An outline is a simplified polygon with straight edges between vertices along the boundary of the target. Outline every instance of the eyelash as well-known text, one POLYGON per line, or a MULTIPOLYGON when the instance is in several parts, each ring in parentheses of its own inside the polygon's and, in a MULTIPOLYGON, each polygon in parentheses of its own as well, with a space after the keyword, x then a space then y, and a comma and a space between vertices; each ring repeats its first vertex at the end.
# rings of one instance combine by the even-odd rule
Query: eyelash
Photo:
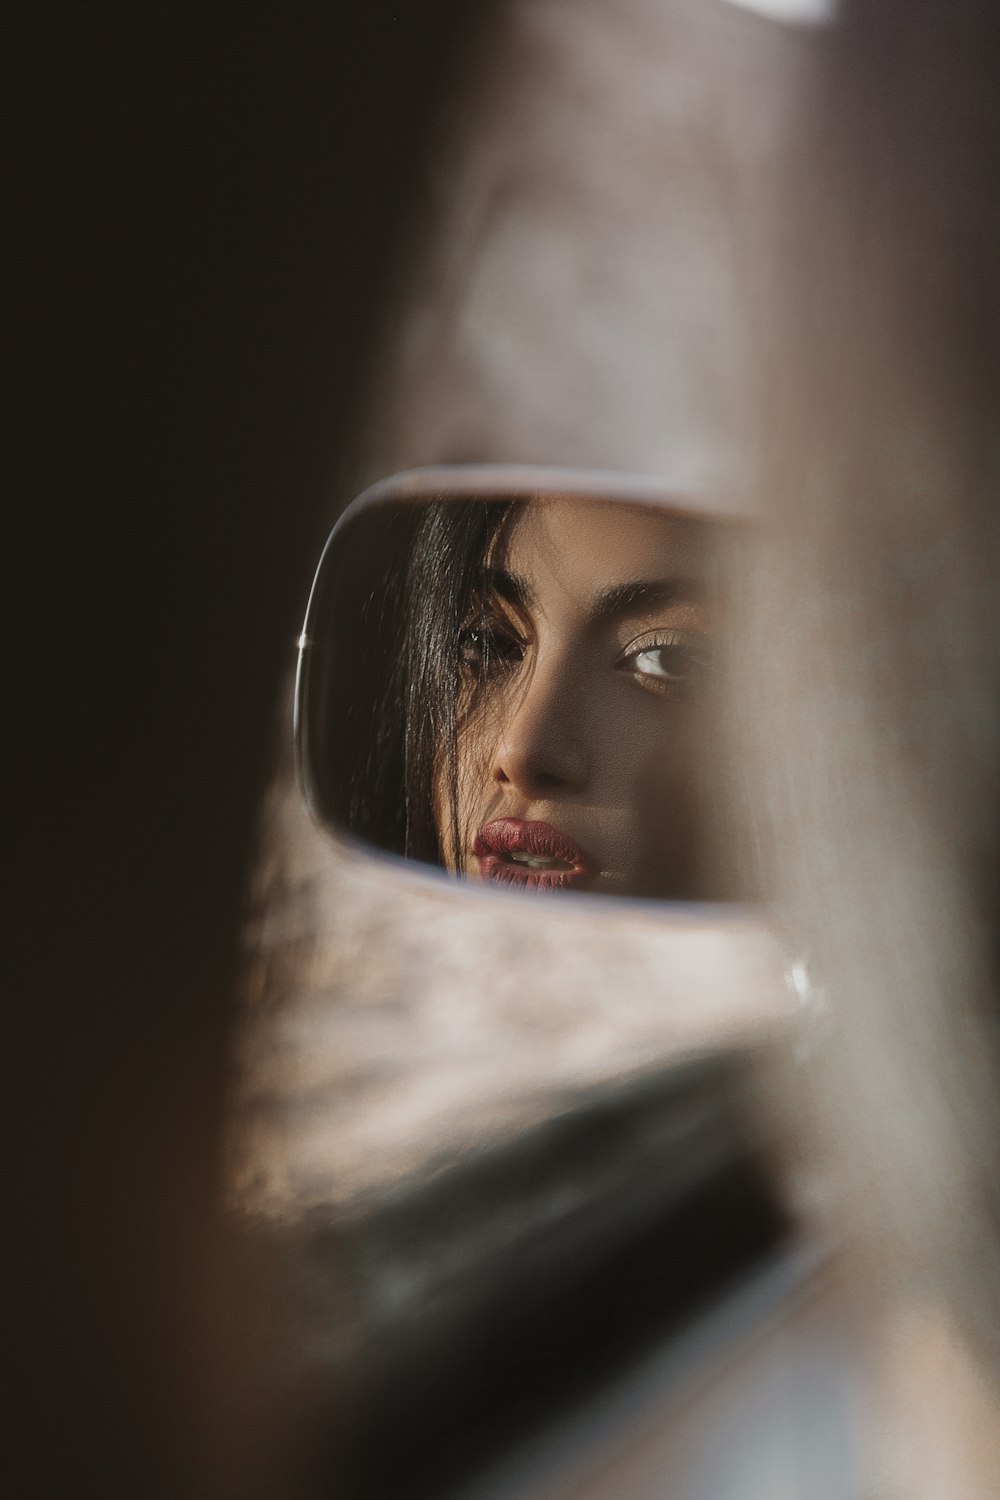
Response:
MULTIPOLYGON (((703 669, 702 641, 698 633, 673 629, 632 642, 619 659, 619 666, 637 681, 644 690, 661 694, 689 691, 703 669), (637 667, 638 658, 664 652, 675 652, 675 660, 660 672, 637 667)), ((527 643, 506 625, 485 621, 466 627, 458 634, 458 669, 476 682, 482 683, 502 672, 510 672, 523 660, 527 643)))
POLYGON ((458 635, 458 658, 460 666, 481 681, 501 669, 509 669, 523 659, 525 644, 514 632, 493 622, 486 621, 464 628, 458 635))
POLYGON ((700 649, 702 642, 696 633, 676 629, 664 631, 632 643, 621 656, 620 664, 645 690, 657 693, 674 693, 689 690, 703 669, 704 663, 700 649), (637 666, 639 658, 662 652, 674 652, 679 659, 669 664, 666 669, 659 672, 642 669, 637 666))

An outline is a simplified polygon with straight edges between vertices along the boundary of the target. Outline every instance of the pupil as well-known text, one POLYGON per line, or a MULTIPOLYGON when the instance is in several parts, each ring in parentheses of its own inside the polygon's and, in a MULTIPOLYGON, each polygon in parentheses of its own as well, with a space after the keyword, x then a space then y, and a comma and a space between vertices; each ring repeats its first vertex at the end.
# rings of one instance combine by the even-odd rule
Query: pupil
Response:
POLYGON ((665 676, 676 679, 682 678, 690 674, 693 665, 690 653, 684 645, 674 644, 659 648, 657 655, 661 671, 665 676))

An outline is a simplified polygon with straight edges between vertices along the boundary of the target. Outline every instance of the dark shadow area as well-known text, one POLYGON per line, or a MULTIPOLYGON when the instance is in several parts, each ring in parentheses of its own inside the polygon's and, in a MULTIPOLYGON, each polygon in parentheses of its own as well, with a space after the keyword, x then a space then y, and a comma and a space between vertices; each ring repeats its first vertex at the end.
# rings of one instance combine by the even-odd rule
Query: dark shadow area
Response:
POLYGON ((17 319, 8 332, 15 459, 5 493, 5 537, 12 581, 9 784, 15 790, 8 919, 15 977, 4 1092, 16 1154, 5 1206, 15 1230, 4 1280, 10 1306, 7 1493, 189 1497, 267 1491, 269 1434, 275 1427, 265 1298, 249 1292, 221 1215, 222 1148, 245 892, 280 683, 290 670, 310 563, 349 472, 371 341, 431 120, 447 90, 465 34, 487 9, 444 0, 405 6, 367 3, 188 8, 107 5, 21 7, 7 43, 7 100, 13 105, 8 282, 17 319))
MULTIPOLYGON (((326 1492, 348 1500, 426 1500, 449 1493, 573 1410, 650 1352, 678 1335, 789 1239, 790 1224, 750 1143, 740 1097, 740 1061, 730 1058, 694 1061, 557 1118, 515 1141, 464 1161, 380 1207, 354 1226, 337 1226, 335 1241, 354 1245, 358 1264, 387 1288, 410 1286, 412 1295, 377 1315, 364 1352, 350 1378, 351 1397, 332 1419, 326 1492)), ((318 1224, 313 1254, 323 1260, 323 1230, 318 1224)))

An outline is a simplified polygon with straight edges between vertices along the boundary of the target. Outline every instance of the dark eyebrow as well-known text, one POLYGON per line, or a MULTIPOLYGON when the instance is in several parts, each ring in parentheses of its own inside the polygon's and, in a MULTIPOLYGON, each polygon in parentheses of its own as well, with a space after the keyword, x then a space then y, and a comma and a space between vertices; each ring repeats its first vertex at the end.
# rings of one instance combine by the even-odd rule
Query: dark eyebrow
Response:
POLYGON ((487 590, 494 592, 501 598, 519 608, 530 609, 534 603, 534 594, 526 580, 503 569, 488 568, 485 579, 487 590))
MULTIPOLYGON (((647 579, 632 581, 614 586, 600 593, 594 601, 591 612, 593 620, 600 620, 615 615, 634 613, 655 608, 667 607, 680 601, 696 601, 702 596, 702 586, 688 580, 666 579, 647 579)), ((525 579, 506 570, 490 568, 486 575, 487 588, 515 607, 530 610, 536 602, 533 591, 525 579)))
POLYGON ((665 579, 650 579, 629 582, 615 586, 598 595, 593 607, 593 615, 595 619, 605 618, 612 615, 632 613, 651 608, 669 606, 682 599, 687 600, 697 598, 701 590, 691 583, 665 579))

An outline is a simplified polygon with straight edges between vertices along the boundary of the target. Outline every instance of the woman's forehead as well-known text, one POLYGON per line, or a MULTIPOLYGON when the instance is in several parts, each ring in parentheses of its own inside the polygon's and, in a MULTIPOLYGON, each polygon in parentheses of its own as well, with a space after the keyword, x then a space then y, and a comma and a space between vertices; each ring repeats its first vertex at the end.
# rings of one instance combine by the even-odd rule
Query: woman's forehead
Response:
POLYGON ((497 540, 493 565, 539 586, 548 580, 592 593, 598 588, 644 580, 700 578, 705 572, 711 523, 697 517, 653 507, 598 500, 573 495, 540 497, 516 506, 497 540))

